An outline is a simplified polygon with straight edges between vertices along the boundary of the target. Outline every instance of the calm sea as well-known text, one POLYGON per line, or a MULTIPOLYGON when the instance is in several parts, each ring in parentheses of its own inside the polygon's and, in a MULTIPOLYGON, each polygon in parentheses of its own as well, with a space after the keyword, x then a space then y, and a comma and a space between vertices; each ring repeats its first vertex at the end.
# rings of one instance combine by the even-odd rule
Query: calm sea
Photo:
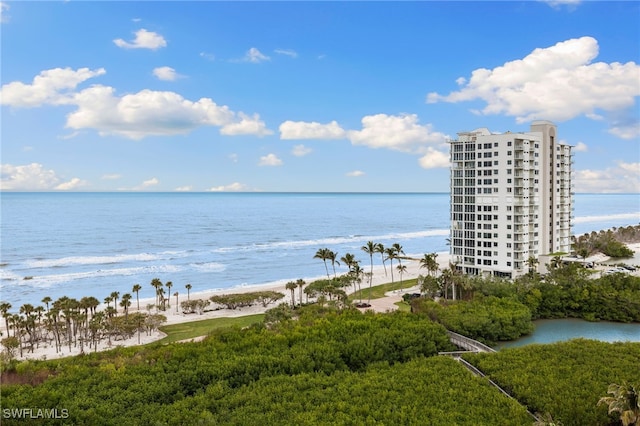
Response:
MULTIPOLYGON (((326 247, 338 253, 338 258, 350 251, 367 266, 370 258, 359 248, 370 240, 389 246, 395 243, 401 244, 406 254, 421 257, 425 253, 447 251, 449 200, 448 193, 90 193, 0 193, 1 208, 0 299, 17 307, 25 303, 39 304, 43 298, 96 296, 101 301, 112 292, 128 293, 136 282, 142 285, 141 298, 154 298, 154 290, 150 283, 153 278, 173 282, 173 290, 185 294, 185 284, 190 283, 194 291, 283 282, 300 278, 311 279, 325 275, 323 262, 313 257, 318 249, 326 247)), ((638 194, 576 194, 574 232, 578 233, 640 223, 640 199, 638 194)))

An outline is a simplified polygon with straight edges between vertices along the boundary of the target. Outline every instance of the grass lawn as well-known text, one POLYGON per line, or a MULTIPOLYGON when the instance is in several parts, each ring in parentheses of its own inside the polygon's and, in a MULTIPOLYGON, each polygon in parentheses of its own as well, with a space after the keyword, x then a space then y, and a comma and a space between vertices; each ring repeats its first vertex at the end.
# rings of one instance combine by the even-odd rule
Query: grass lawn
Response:
POLYGON ((209 334, 213 330, 219 328, 237 326, 242 328, 263 321, 264 314, 251 315, 229 318, 216 318, 204 320, 188 322, 158 327, 162 331, 168 336, 158 342, 163 343, 170 343, 178 341, 197 337, 209 334))
MULTIPOLYGON (((380 298, 385 297, 385 293, 390 291, 409 288, 415 286, 417 283, 417 279, 413 279, 405 280, 401 283, 397 281, 393 283, 389 283, 371 287, 371 299, 376 299, 380 298)), ((362 300, 365 301, 369 299, 369 287, 364 288, 364 282, 361 290, 349 295, 348 300, 351 301, 359 301, 361 297, 359 292, 362 292, 362 300)))

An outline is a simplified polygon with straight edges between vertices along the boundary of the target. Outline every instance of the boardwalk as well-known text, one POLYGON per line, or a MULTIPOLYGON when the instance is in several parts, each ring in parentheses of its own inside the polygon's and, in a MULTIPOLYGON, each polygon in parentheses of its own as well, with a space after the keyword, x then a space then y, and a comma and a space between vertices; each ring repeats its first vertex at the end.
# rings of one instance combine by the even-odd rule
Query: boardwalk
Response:
MULTIPOLYGON (((490 384, 496 388, 503 394, 509 398, 516 400, 512 396, 503 389, 496 383, 486 376, 483 372, 462 358, 460 357, 465 353, 476 352, 496 353, 494 349, 475 340, 451 331, 447 330, 451 342, 458 347, 464 349, 460 351, 446 352, 440 352, 439 355, 451 356, 459 362, 475 375, 486 379, 490 384)), ((529 415, 536 421, 540 420, 525 406, 529 415)))

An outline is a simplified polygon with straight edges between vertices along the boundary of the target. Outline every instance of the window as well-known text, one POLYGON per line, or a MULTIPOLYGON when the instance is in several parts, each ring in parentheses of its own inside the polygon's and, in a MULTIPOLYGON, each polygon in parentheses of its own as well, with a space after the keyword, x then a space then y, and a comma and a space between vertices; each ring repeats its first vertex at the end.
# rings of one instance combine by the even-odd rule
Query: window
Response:
POLYGON ((512 146, 512 141, 508 141, 507 144, 507 146, 512 146))

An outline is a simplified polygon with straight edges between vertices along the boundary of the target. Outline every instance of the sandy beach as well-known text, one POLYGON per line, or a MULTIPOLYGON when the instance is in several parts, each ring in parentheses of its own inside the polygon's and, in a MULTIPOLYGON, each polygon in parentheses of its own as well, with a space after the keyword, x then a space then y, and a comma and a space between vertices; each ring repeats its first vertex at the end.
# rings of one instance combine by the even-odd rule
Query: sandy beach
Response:
MULTIPOLYGON (((266 307, 259 304, 248 307, 232 310, 228 309, 208 310, 201 315, 195 314, 185 314, 175 309, 175 297, 171 298, 171 309, 160 313, 166 316, 167 320, 163 325, 183 323, 221 317, 236 317, 263 313, 267 310, 280 304, 291 302, 291 292, 285 288, 286 282, 252 286, 245 286, 232 288, 200 291, 191 291, 190 300, 201 299, 207 299, 215 295, 261 291, 276 291, 286 295, 283 299, 266 307)), ((95 348, 72 346, 70 351, 69 346, 64 346, 62 350, 56 353, 55 347, 45 347, 41 344, 32 352, 24 352, 22 357, 17 356, 18 359, 52 359, 111 349, 120 346, 124 347, 147 344, 164 338, 165 334, 157 330, 149 335, 142 333, 126 340, 115 340, 110 343, 102 342, 95 348)), ((370 309, 380 312, 397 309, 395 303, 399 301, 404 293, 417 291, 415 287, 405 289, 388 295, 384 298, 372 300, 370 309)), ((418 260, 402 260, 402 264, 406 266, 406 271, 403 275, 403 280, 410 280, 427 273, 425 269, 421 268, 418 260)), ((391 272, 388 264, 386 276, 384 266, 374 264, 372 286, 375 286, 391 282, 391 272)), ((441 269, 448 267, 450 257, 447 252, 438 253, 437 260, 441 269)), ((146 305, 156 303, 153 298, 140 298, 140 311, 146 312, 146 305)), ((137 312, 135 296, 130 307, 130 312, 137 312)), ((366 277, 360 286, 363 290, 369 287, 366 277)), ((186 292, 180 292, 179 301, 186 300, 186 292)), ((400 279, 397 271, 394 271, 394 281, 399 283, 400 279)), ((370 272, 370 266, 363 264, 364 272, 370 272)), ((3 321, 0 330, 6 335, 3 321)), ((299 296, 298 290, 296 290, 296 301, 299 296)), ((104 309, 105 305, 100 305, 99 310, 104 309)), ((322 275, 315 279, 323 279, 322 275)), ((394 268, 398 264, 394 261, 394 268)))
MULTIPOLYGON (((223 309, 205 311, 202 315, 176 312, 175 305, 175 300, 172 296, 172 308, 162 313, 168 320, 162 325, 168 325, 221 317, 237 317, 262 313, 278 304, 291 302, 291 292, 285 288, 286 282, 254 286, 246 286, 233 288, 191 292, 190 299, 207 299, 215 295, 261 291, 276 291, 286 295, 283 299, 266 307, 258 304, 248 307, 233 310, 223 309)), ((166 335, 159 330, 149 335, 142 333, 129 339, 102 343, 96 348, 80 348, 80 346, 64 347, 57 354, 54 347, 45 347, 41 345, 35 349, 33 353, 25 351, 21 359, 52 359, 96 351, 108 350, 120 346, 132 346, 150 343, 162 339, 166 335)), ((413 287, 394 292, 389 292, 382 298, 372 300, 370 308, 377 312, 384 312, 397 309, 396 303, 402 299, 403 294, 418 291, 417 287, 413 287)), ((410 280, 427 273, 418 260, 403 260, 406 270, 401 279, 410 280)), ((383 266, 374 264, 372 286, 375 286, 391 282, 391 272, 388 264, 386 274, 383 266)), ((609 257, 602 254, 596 254, 585 260, 596 264, 596 269, 602 273, 611 267, 602 263, 608 261, 609 257)), ((440 252, 436 259, 441 270, 448 267, 450 256, 447 252, 440 252)), ((154 298, 140 299, 141 311, 146 311, 146 306, 155 302, 154 298)), ((627 245, 636 253, 636 258, 640 253, 640 243, 627 245)), ((366 277, 360 286, 363 290, 369 287, 366 277)), ((136 300, 133 298, 130 312, 136 312, 136 300)), ((397 271, 394 271, 394 281, 399 283, 400 279, 397 271)), ((180 302, 186 299, 186 293, 181 293, 179 297, 180 302)), ((371 269, 366 265, 361 265, 366 273, 371 269)), ((295 293, 297 299, 299 294, 297 289, 295 293)), ((4 322, 0 330, 4 330, 4 322)), ((640 271, 633 273, 639 275, 640 271)))

